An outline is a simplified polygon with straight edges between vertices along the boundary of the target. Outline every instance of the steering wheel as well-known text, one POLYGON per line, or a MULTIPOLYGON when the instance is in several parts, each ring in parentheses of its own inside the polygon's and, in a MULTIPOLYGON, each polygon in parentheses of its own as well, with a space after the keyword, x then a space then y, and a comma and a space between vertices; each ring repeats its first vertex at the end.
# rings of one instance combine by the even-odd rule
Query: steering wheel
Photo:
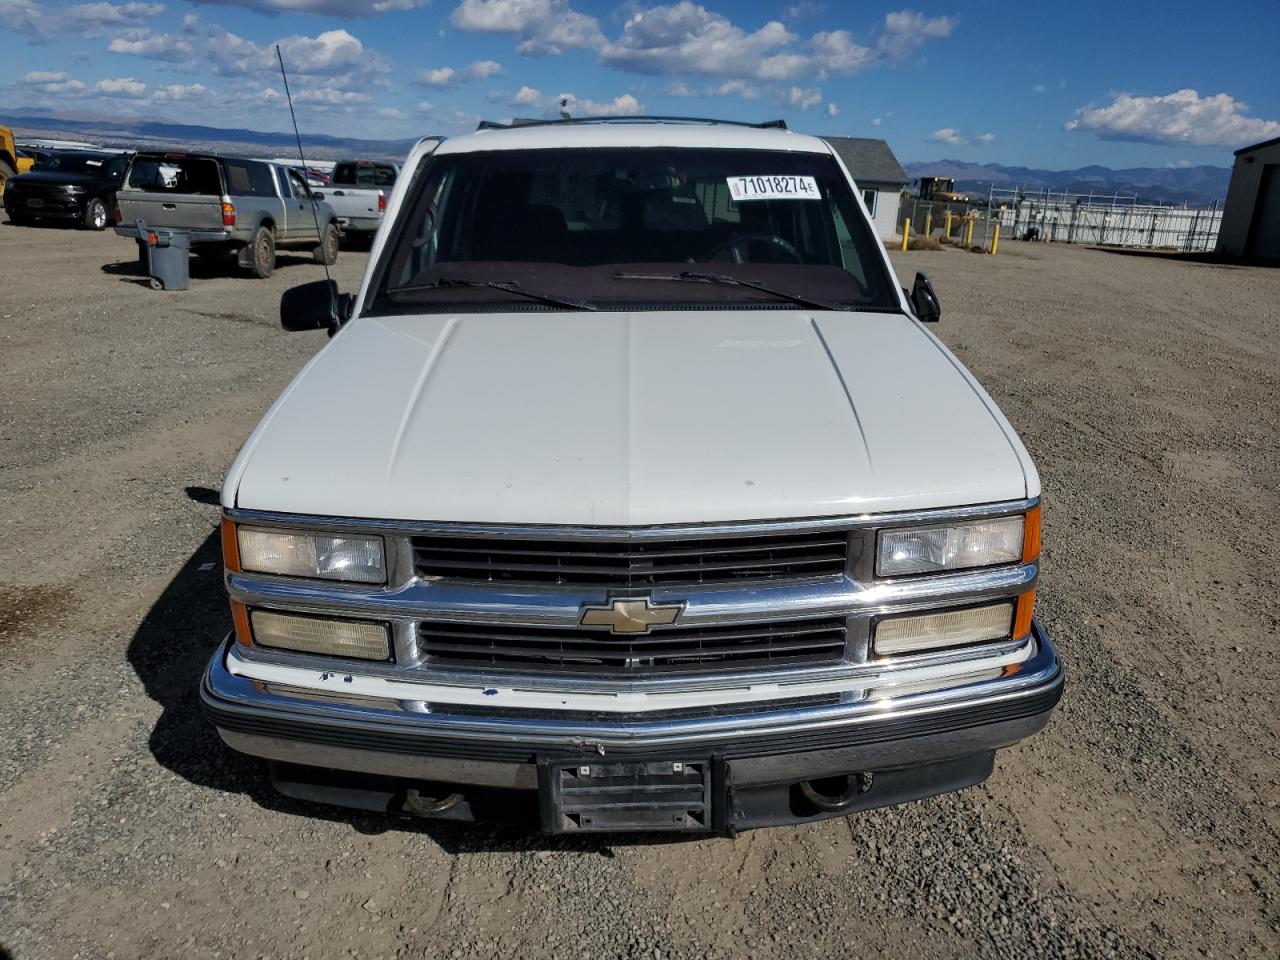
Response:
POLYGON ((717 254, 726 251, 732 254, 733 263, 747 262, 748 246, 753 241, 767 243, 778 248, 797 264, 804 264, 804 258, 795 246, 785 239, 773 234, 762 234, 755 233, 738 235, 718 243, 707 251, 701 259, 707 261, 716 259, 717 254))

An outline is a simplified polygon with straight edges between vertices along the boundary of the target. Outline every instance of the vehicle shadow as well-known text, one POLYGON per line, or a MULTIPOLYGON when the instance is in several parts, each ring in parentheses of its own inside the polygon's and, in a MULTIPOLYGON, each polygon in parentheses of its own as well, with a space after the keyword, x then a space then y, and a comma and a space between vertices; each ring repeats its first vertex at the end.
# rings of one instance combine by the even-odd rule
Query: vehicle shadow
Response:
MULTIPOLYGON (((192 254, 189 265, 189 277, 193 280, 224 279, 237 279, 260 282, 247 271, 239 268, 234 257, 207 258, 192 254)), ((121 259, 102 264, 100 268, 103 273, 120 277, 131 282, 146 284, 146 280, 138 280, 149 275, 136 253, 136 248, 126 248, 120 251, 121 259)), ((275 269, 288 268, 304 265, 315 265, 311 256, 278 253, 275 269)))
MULTIPOLYGON (((163 708, 148 740, 154 760, 189 783, 229 794, 243 794, 264 809, 282 814, 341 823, 364 835, 377 835, 391 831, 424 834, 449 853, 534 851, 542 849, 610 856, 617 839, 593 837, 544 837, 527 825, 495 826, 422 819, 367 812, 290 799, 273 789, 265 762, 237 753, 225 745, 200 710, 199 687, 206 664, 232 627, 223 585, 219 538, 215 530, 190 556, 138 625, 126 655, 148 695, 163 708)), ((216 492, 200 487, 187 487, 187 496, 200 503, 216 502, 216 492)), ((654 836, 624 839, 626 844, 674 842, 680 838, 654 836)))

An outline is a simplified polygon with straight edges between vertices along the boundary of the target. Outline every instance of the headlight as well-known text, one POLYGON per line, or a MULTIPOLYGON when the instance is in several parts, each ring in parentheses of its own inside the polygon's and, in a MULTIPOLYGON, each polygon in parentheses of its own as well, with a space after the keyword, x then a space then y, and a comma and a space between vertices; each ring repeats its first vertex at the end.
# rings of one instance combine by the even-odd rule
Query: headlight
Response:
POLYGON ((902 576, 990 566, 1032 560, 1038 553, 1039 527, 1039 507, 1025 515, 1010 516, 934 526, 921 526, 884 530, 879 534, 876 569, 877 576, 902 576))
POLYGON ((385 623, 344 620, 285 614, 262 610, 253 610, 250 616, 254 643, 259 646, 309 653, 373 660, 388 660, 390 656, 389 634, 385 623))
POLYGON ((873 652, 878 656, 918 653, 1010 638, 1014 625, 1014 602, 1005 602, 992 605, 934 613, 886 618, 875 625, 872 646, 873 652))
POLYGON ((378 537, 280 532, 273 530, 241 527, 237 530, 240 567, 246 571, 364 583, 382 583, 386 581, 383 541, 378 537))

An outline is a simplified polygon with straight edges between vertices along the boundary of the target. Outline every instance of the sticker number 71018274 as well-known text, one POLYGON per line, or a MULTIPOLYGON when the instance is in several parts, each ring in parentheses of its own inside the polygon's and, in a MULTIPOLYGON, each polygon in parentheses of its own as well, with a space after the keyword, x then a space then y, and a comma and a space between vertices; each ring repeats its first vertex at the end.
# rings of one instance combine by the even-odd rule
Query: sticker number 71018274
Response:
POLYGON ((797 175, 754 175, 752 176, 734 176, 726 178, 731 196, 736 201, 779 199, 822 199, 814 177, 797 175))

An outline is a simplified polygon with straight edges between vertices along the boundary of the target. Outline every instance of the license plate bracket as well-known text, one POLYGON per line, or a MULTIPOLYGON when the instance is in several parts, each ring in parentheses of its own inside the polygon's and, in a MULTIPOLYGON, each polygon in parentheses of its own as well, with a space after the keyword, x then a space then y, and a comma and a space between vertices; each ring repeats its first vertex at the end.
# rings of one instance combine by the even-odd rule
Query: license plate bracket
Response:
POLYGON ((544 832, 557 834, 589 832, 646 831, 708 833, 716 830, 717 785, 723 778, 712 758, 662 759, 615 762, 599 758, 574 760, 538 759, 540 813, 544 832))

